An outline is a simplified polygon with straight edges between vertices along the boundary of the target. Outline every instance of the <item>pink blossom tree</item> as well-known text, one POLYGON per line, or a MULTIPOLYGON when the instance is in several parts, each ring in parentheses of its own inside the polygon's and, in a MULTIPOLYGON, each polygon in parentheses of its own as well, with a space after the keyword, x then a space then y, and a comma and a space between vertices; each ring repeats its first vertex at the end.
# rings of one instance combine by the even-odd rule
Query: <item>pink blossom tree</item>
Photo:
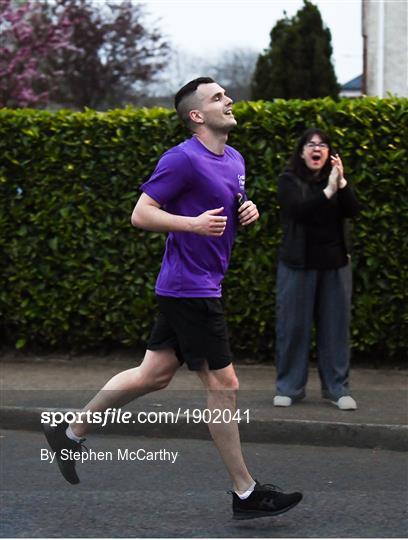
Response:
POLYGON ((62 49, 51 58, 51 67, 63 71, 63 77, 57 89, 51 96, 55 103, 80 109, 87 107, 102 109, 123 106, 130 103, 135 104, 140 96, 144 94, 149 83, 157 78, 166 64, 170 47, 160 30, 146 23, 146 13, 144 4, 130 0, 119 0, 100 2, 93 0, 54 0, 50 8, 53 13, 64 9, 73 28, 71 40, 74 48, 70 50, 62 49))
POLYGON ((96 107, 103 108, 122 105, 136 100, 148 83, 154 79, 164 66, 169 52, 169 47, 158 30, 147 28, 144 22, 143 5, 127 0, 103 3, 103 7, 93 0, 0 0, 0 107, 15 107, 40 106, 51 102, 78 109, 85 107, 96 107))
POLYGON ((36 1, 0 0, 0 107, 17 107, 36 106, 47 103, 50 92, 58 85, 58 78, 61 73, 57 70, 42 69, 49 57, 57 51, 64 49, 73 49, 70 39, 72 32, 72 26, 68 19, 66 11, 62 11, 57 18, 51 21, 47 14, 46 5, 36 1))

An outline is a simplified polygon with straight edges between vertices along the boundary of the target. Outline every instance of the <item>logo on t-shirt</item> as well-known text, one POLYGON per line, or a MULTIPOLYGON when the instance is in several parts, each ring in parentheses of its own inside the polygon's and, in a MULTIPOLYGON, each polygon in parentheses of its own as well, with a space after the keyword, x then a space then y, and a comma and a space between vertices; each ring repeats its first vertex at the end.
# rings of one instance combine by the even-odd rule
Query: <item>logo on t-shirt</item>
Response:
POLYGON ((245 190, 245 175, 242 175, 238 174, 238 178, 239 186, 241 190, 245 190))

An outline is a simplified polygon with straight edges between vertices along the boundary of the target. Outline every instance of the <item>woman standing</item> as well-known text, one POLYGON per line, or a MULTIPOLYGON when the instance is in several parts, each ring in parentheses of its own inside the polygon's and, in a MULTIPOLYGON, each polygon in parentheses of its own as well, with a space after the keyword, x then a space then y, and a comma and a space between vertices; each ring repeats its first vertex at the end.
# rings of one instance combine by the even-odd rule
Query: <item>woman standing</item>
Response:
POLYGON ((350 354, 349 339, 352 282, 349 249, 345 226, 346 218, 355 217, 359 210, 358 202, 343 172, 343 165, 338 154, 334 155, 329 138, 325 132, 316 128, 310 128, 301 136, 286 169, 279 177, 278 194, 283 231, 283 240, 280 248, 277 278, 277 314, 276 337, 277 394, 274 398, 274 406, 288 406, 305 396, 312 329, 315 323, 317 345, 318 365, 323 397, 329 399, 342 410, 357 409, 356 401, 349 395, 348 382, 350 354))

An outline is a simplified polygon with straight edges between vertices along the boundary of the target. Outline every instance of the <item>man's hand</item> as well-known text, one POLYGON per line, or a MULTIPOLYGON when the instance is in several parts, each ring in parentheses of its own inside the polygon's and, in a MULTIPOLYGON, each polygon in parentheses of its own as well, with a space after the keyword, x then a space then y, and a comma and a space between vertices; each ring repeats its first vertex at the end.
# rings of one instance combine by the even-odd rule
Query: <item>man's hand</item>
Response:
POLYGON ((191 218, 191 232, 201 235, 206 236, 222 236, 225 230, 227 222, 227 216, 223 216, 219 215, 224 209, 224 207, 220 207, 220 208, 209 210, 205 212, 194 218, 191 218))
POLYGON ((238 216, 239 222, 242 226, 246 226, 255 221, 259 218, 259 213, 255 204, 251 201, 247 201, 241 205, 238 211, 238 216))

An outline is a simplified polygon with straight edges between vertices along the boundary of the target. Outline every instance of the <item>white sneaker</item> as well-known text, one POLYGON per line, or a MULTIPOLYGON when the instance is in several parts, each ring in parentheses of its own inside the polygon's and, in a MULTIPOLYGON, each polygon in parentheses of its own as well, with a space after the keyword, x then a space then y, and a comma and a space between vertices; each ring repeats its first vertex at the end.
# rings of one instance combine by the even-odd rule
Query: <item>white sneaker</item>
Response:
POLYGON ((340 410, 356 410, 357 408, 357 404, 355 400, 350 396, 348 395, 349 396, 344 396, 340 397, 337 401, 332 401, 332 403, 336 405, 340 410))
POLYGON ((282 396, 278 395, 274 397, 273 401, 273 405, 279 407, 288 407, 292 405, 292 400, 291 398, 287 396, 282 396))

